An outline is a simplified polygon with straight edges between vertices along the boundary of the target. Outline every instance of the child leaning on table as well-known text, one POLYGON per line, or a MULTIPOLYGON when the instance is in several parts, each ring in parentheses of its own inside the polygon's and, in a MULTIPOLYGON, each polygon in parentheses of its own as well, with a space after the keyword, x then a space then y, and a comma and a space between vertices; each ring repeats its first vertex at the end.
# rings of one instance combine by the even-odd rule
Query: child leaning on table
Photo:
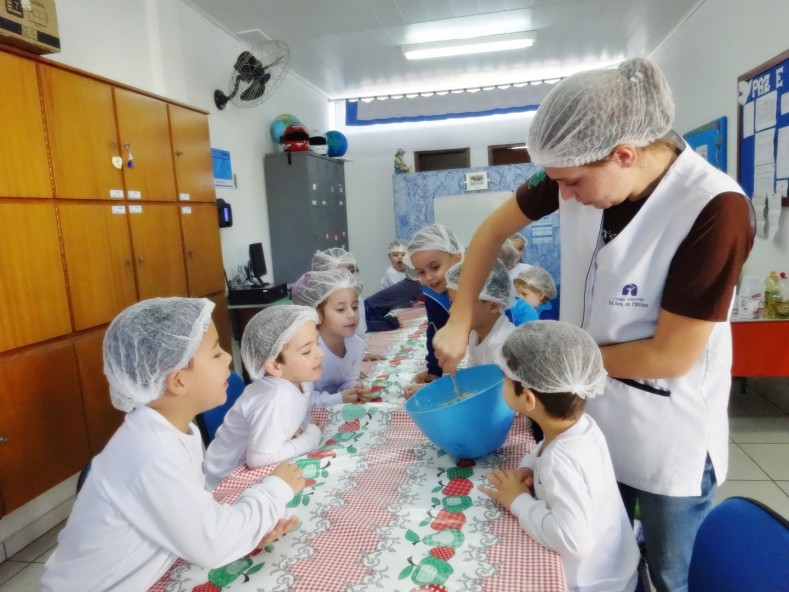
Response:
MULTIPOLYGON (((359 270, 354 255, 345 249, 340 247, 335 247, 317 251, 313 255, 311 262, 311 271, 326 271, 338 269, 345 269, 354 275, 358 274, 359 270)), ((361 312, 356 332, 363 340, 367 330, 367 324, 363 300, 359 299, 359 308, 361 312)), ((381 359, 381 357, 374 354, 369 354, 366 359, 370 360, 381 359)))
MULTIPOLYGON (((473 311, 471 319, 468 350, 468 366, 498 363, 497 355, 504 341, 516 328, 504 313, 514 300, 512 285, 506 268, 501 261, 497 260, 486 280, 473 311)), ((463 263, 454 264, 446 273, 447 291, 451 301, 455 298, 463 263)))
POLYGON ((586 399, 602 393, 606 376, 598 346, 583 329, 558 321, 536 321, 517 328, 503 344, 499 364, 505 374, 504 399, 512 409, 538 421, 546 438, 521 460, 519 468, 514 470, 497 469, 485 477, 493 487, 479 486, 480 490, 511 510, 524 530, 535 540, 561 556, 569 590, 581 592, 603 590, 632 592, 636 588, 639 551, 620 496, 605 438, 593 419, 584 413, 586 399))
POLYGON ((241 356, 248 373, 253 380, 227 413, 205 455, 206 485, 213 488, 237 467, 245 463, 251 468, 257 468, 300 456, 317 449, 320 444, 323 426, 312 421, 310 411, 312 406, 331 405, 341 401, 340 394, 328 395, 314 391, 313 384, 321 375, 323 352, 318 346, 316 325, 318 316, 314 309, 295 305, 276 305, 264 309, 253 316, 243 332, 241 343, 241 356))
POLYGON ((355 333, 360 317, 359 298, 362 288, 362 282, 347 270, 341 268, 336 270, 308 272, 303 275, 293 284, 291 292, 294 304, 315 308, 318 315, 318 344, 324 355, 321 374, 314 384, 315 391, 325 393, 340 393, 344 403, 366 402, 370 397, 370 389, 359 384, 361 366, 366 348, 365 341, 355 333))
POLYGON ((390 243, 388 248, 387 255, 390 262, 390 266, 386 270, 381 280, 381 289, 386 288, 391 286, 406 279, 404 258, 406 254, 406 248, 407 242, 399 239, 390 243))
POLYGON ((100 454, 93 459, 91 470, 78 496, 65 528, 59 535, 57 548, 47 563, 40 588, 47 591, 147 590, 179 557, 206 568, 218 567, 266 544, 296 522, 282 520, 288 502, 303 485, 302 470, 290 463, 281 463, 272 474, 246 490, 234 505, 218 504, 204 487, 202 439, 192 417, 225 402, 230 356, 219 346, 216 328, 211 321, 212 302, 205 299, 161 298, 142 301, 121 312, 111 323, 104 338, 104 372, 109 382, 112 404, 128 415, 100 454))
POLYGON ((520 300, 528 304, 535 317, 541 318, 542 314, 552 309, 550 301, 557 297, 557 290, 553 279, 549 273, 545 270, 536 266, 532 266, 527 270, 520 273, 513 281, 516 290, 520 300))

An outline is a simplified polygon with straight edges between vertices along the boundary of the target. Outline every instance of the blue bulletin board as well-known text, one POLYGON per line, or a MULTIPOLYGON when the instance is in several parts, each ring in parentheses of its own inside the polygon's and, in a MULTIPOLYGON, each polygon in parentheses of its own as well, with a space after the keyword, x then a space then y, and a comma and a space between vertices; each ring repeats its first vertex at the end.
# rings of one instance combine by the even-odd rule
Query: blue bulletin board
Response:
POLYGON ((684 139, 688 142, 692 149, 701 155, 714 166, 723 172, 727 172, 727 118, 724 116, 697 128, 683 135, 684 139))
POLYGON ((786 198, 789 181, 789 49, 780 55, 743 75, 738 78, 738 181, 749 197, 759 194, 779 193, 784 196, 784 205, 789 205, 786 198))

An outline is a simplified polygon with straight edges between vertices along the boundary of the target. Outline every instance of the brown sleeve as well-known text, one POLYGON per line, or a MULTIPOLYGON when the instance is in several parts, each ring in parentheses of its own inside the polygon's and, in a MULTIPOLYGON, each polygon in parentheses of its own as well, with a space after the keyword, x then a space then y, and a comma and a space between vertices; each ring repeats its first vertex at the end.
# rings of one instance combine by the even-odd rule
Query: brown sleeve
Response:
POLYGON ((533 222, 558 210, 559 206, 559 195, 558 184, 547 177, 544 171, 540 170, 516 190, 516 201, 523 214, 533 222))
POLYGON ((749 200, 738 193, 728 192, 715 196, 700 213, 684 241, 680 245, 672 260, 666 281, 661 305, 663 309, 675 314, 701 320, 719 322, 727 320, 733 292, 743 265, 753 245, 755 229, 753 208, 749 200))

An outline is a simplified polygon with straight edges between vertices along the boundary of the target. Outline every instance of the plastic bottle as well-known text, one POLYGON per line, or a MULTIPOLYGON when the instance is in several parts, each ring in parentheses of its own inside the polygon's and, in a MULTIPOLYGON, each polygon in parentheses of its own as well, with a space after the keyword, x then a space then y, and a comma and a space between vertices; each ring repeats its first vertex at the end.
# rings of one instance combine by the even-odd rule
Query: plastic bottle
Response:
POLYGON ((789 283, 786 278, 786 274, 782 272, 780 275, 781 283, 778 295, 774 301, 774 318, 782 320, 786 320, 789 319, 789 283))
POLYGON ((775 299, 780 298, 781 280, 776 271, 771 271, 765 280, 764 299, 764 313, 766 318, 771 319, 775 319, 775 299))

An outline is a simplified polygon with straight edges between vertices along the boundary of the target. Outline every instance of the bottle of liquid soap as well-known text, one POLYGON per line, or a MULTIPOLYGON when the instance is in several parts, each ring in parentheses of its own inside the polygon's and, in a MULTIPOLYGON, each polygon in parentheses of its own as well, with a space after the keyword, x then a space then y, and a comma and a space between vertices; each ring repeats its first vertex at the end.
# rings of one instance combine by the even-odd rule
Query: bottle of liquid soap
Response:
POLYGON ((776 271, 771 271, 765 280, 764 297, 763 296, 764 306, 764 316, 769 319, 775 319, 775 302, 777 298, 780 298, 781 280, 776 271))

